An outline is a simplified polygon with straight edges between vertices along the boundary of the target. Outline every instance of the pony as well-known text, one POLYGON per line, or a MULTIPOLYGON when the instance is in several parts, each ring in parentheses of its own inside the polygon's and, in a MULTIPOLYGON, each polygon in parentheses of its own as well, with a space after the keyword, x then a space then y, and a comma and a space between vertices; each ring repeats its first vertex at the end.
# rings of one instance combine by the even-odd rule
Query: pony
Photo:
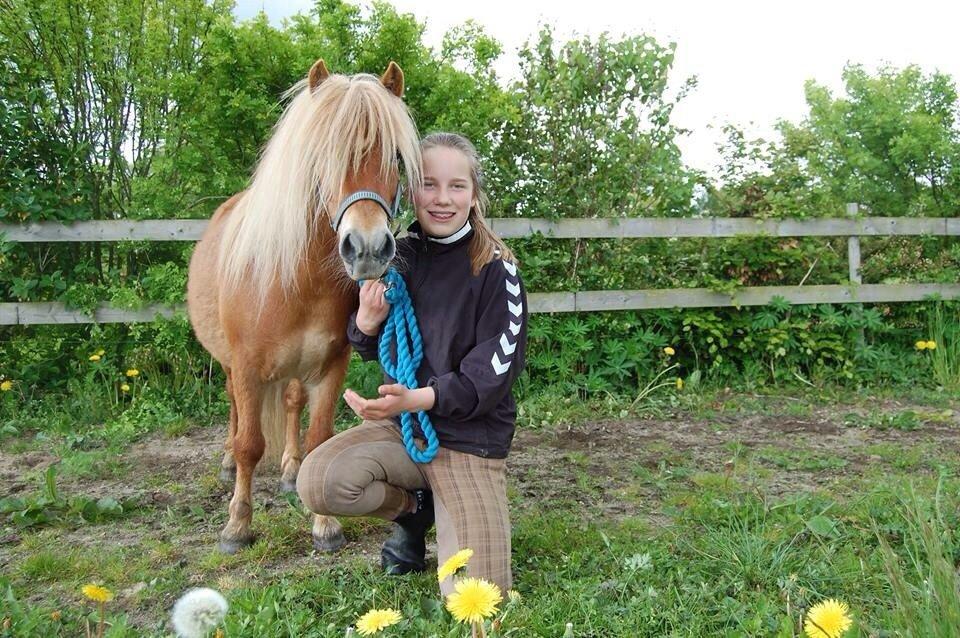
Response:
MULTIPOLYGON (((191 258, 187 286, 188 314, 197 339, 223 367, 230 406, 229 427, 219 476, 234 486, 227 523, 219 535, 219 549, 230 554, 252 544, 252 481, 255 468, 263 456, 280 462, 280 491, 293 492, 304 451, 308 453, 333 435, 335 409, 351 353, 346 337, 347 320, 358 306, 357 280, 381 278, 397 250, 390 224, 399 204, 404 168, 409 188, 420 182, 420 159, 417 128, 403 99, 404 75, 393 60, 382 76, 330 74, 322 58, 283 97, 288 102, 261 155, 248 188, 232 196, 215 211, 191 258), (300 450, 300 413, 309 403, 309 425, 300 450)), ((334 517, 314 516, 312 534, 315 549, 334 552, 344 543, 342 527, 334 517)))

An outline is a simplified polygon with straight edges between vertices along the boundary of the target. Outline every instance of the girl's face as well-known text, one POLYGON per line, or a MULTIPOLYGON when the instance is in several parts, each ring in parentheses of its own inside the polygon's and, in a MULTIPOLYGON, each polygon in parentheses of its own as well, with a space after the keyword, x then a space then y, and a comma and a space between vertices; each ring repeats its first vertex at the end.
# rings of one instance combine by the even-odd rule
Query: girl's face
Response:
POLYGON ((441 238, 451 235, 460 229, 467 220, 470 208, 476 204, 471 176, 470 164, 467 156, 457 149, 439 146, 424 151, 422 155, 423 171, 423 188, 414 192, 414 203, 417 218, 424 232, 431 236, 441 238))

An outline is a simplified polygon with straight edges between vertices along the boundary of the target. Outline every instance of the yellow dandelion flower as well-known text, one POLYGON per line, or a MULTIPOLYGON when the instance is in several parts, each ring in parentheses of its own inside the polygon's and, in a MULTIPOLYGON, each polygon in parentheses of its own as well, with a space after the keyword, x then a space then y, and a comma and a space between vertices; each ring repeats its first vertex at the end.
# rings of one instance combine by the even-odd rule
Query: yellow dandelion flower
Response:
POLYGON ((60 620, 62 615, 61 611, 57 610, 55 610, 50 613, 50 616, 51 620, 55 622, 60 620))
POLYGON ((94 354, 89 356, 89 361, 94 362, 100 361, 101 359, 101 355, 99 354, 94 354))
POLYGON ((522 596, 517 590, 510 589, 507 594, 509 601, 513 603, 517 603, 522 600, 522 596))
POLYGON ((666 355, 671 356, 672 356, 676 353, 675 352, 674 348, 668 346, 664 348, 663 347, 663 351, 666 355))
POLYGON ((923 340, 920 340, 915 343, 915 348, 918 350, 922 350, 926 349, 927 345, 927 342, 923 340))
POLYGON ((927 341, 926 342, 926 348, 930 350, 932 350, 936 349, 937 345, 935 341, 931 340, 927 341))
POLYGON ((132 378, 138 377, 140 373, 138 369, 134 368, 133 368, 126 370, 126 376, 132 378))
POLYGON ((374 634, 401 621, 403 616, 397 611, 393 609, 371 609, 362 616, 356 621, 356 628, 359 634, 365 636, 374 634))
POLYGON ((113 593, 107 588, 93 584, 87 584, 82 587, 81 590, 84 596, 93 601, 101 603, 106 603, 113 599, 113 593))
POLYGON ((497 612, 497 606, 502 600, 501 592, 498 586, 482 579, 472 578, 466 578, 456 582, 455 591, 447 597, 446 606, 457 621, 464 623, 478 623, 497 612))
POLYGON ((7 392, 13 389, 13 382, 10 380, 5 380, 0 383, 0 391, 7 392))
POLYGON ((684 383, 683 379, 678 377, 676 380, 676 387, 678 390, 682 390, 684 385, 684 383))
POLYGON ((468 548, 458 551, 449 558, 437 570, 438 580, 442 582, 444 580, 466 566, 470 558, 474 555, 474 551, 468 548))
POLYGON ((125 383, 120 386, 120 390, 125 393, 129 392, 131 387, 127 384, 125 383))
POLYGON ((809 638, 839 638, 851 626, 852 621, 848 614, 849 610, 847 604, 833 599, 828 599, 813 606, 807 613, 804 628, 805 632, 809 638))

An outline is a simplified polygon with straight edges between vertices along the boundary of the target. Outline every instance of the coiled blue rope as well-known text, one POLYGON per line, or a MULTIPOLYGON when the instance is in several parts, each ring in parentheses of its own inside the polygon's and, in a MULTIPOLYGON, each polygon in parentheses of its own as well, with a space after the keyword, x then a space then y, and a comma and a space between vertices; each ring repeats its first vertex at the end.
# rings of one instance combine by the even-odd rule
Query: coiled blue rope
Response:
MULTIPOLYGON (((379 358, 384 371, 399 383, 410 389, 418 389, 416 372, 423 358, 423 345, 412 303, 402 276, 393 268, 389 268, 383 278, 387 285, 385 300, 392 305, 379 338, 379 358), (391 342, 396 344, 396 362, 390 358, 391 342)), ((421 429, 426 439, 426 448, 420 449, 416 444, 413 434, 413 413, 401 412, 401 432, 404 445, 411 459, 417 463, 429 463, 436 455, 440 443, 429 417, 425 411, 419 410, 416 415, 421 429)))

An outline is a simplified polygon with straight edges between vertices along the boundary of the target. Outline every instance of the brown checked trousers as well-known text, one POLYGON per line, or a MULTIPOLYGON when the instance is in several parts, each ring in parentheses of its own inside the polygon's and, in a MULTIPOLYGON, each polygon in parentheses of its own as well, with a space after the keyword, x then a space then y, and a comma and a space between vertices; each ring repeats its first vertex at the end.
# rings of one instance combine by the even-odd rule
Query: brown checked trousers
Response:
MULTIPOLYGON (((316 514, 338 516, 372 516, 391 521, 410 509, 414 489, 430 489, 433 493, 436 520, 438 565, 460 550, 469 548, 475 552, 466 569, 469 576, 483 578, 498 585, 504 593, 511 587, 511 542, 504 459, 485 458, 440 447, 435 458, 429 464, 417 464, 409 458, 397 428, 390 420, 366 421, 331 438, 308 454, 301 466, 297 481, 298 492, 305 506, 316 514)), ((443 596, 453 591, 453 580, 447 577, 440 585, 443 596)))

